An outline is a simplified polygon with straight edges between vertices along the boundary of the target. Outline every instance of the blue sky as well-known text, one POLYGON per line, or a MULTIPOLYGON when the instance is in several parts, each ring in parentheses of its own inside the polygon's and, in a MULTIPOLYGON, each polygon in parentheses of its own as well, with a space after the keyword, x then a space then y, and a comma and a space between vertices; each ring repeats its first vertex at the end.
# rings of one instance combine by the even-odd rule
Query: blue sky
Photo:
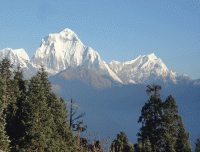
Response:
POLYGON ((42 38, 46 37, 49 33, 56 33, 68 28, 74 31, 85 46, 89 46, 98 52, 102 59, 107 63, 113 60, 122 62, 133 59, 141 55, 147 55, 153 53, 159 58, 161 58, 168 68, 175 71, 179 74, 187 74, 193 79, 200 78, 200 1, 178 0, 103 0, 99 1, 95 0, 75 0, 71 1, 65 0, 33 0, 20 0, 16 1, 6 0, 0 0, 0 50, 8 47, 14 49, 24 48, 31 59, 35 52, 40 45, 42 38))

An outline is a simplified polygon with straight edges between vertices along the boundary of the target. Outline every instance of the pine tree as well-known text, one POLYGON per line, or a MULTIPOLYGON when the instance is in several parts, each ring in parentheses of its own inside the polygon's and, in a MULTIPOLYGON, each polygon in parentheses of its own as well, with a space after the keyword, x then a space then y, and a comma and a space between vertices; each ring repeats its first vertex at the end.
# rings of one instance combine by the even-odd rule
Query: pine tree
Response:
POLYGON ((33 77, 32 77, 29 84, 26 103, 27 103, 26 113, 26 117, 23 121, 24 124, 26 128, 25 129, 26 135, 23 142, 26 144, 24 146, 26 151, 33 150, 42 151, 46 150, 49 151, 53 151, 54 140, 51 138, 52 132, 52 124, 54 124, 52 115, 47 107, 46 101, 47 99, 45 95, 45 91, 42 84, 41 78, 37 75, 33 77), (51 144, 48 143, 52 143, 52 147, 51 144))
POLYGON ((175 148, 174 147, 176 140, 177 134, 178 124, 180 117, 180 115, 178 115, 178 106, 177 106, 175 101, 172 95, 170 95, 165 101, 163 104, 163 113, 162 118, 163 118, 162 122, 162 126, 164 130, 163 135, 163 145, 164 151, 169 152, 175 152, 175 148))
MULTIPOLYGON (((4 128, 7 135, 7 129, 6 127, 8 122, 7 119, 9 114, 8 109, 10 108, 9 104, 13 104, 11 102, 15 103, 15 99, 14 101, 12 97, 14 94, 12 88, 12 84, 11 80, 12 76, 11 69, 13 66, 7 58, 4 58, 0 63, 0 77, 1 81, 0 85, 1 95, 1 101, 3 105, 1 106, 5 107, 3 109, 3 113, 1 114, 2 118, 2 128, 4 128), (4 121, 5 119, 5 123, 4 121)), ((7 138, 7 137, 8 136, 4 137, 7 138)), ((16 110, 16 105, 15 108, 16 110)))
POLYGON ((53 151, 59 151, 60 148, 59 143, 60 142, 59 139, 61 137, 58 137, 58 133, 56 129, 56 125, 54 121, 54 117, 55 113, 53 113, 54 109, 53 105, 56 104, 57 100, 56 99, 58 98, 55 98, 51 97, 51 86, 52 86, 50 82, 49 83, 48 75, 47 71, 46 73, 44 68, 42 65, 39 71, 38 71, 36 76, 38 76, 39 77, 41 81, 40 80, 40 85, 43 91, 44 91, 44 92, 43 96, 44 95, 46 107, 51 114, 52 115, 52 119, 53 121, 52 121, 50 126, 49 126, 52 132, 52 133, 49 137, 49 141, 46 143, 49 148, 51 147, 53 151))
POLYGON ((56 151, 63 151, 63 152, 67 151, 71 151, 76 149, 76 146, 75 137, 73 132, 70 127, 69 129, 68 119, 67 121, 68 116, 67 113, 68 113, 67 109, 66 104, 63 98, 61 98, 59 99, 55 93, 51 92, 48 101, 48 105, 51 110, 50 110, 53 117, 54 122, 55 126, 56 127, 52 128, 53 132, 52 137, 54 139, 55 143, 56 151))
POLYGON ((164 152, 175 152, 175 149, 173 144, 174 140, 170 135, 166 133, 165 136, 164 150, 164 152))
POLYGON ((11 94, 12 91, 11 90, 12 87, 11 86, 12 83, 11 82, 12 74, 10 69, 14 66, 12 65, 11 65, 10 61, 6 58, 5 58, 1 61, 0 66, 0 75, 3 81, 2 80, 1 88, 4 89, 3 99, 4 101, 4 109, 5 107, 4 111, 5 109, 4 113, 5 113, 7 106, 10 102, 11 94))
POLYGON ((128 141, 127 134, 126 136, 125 132, 120 132, 120 134, 117 134, 117 139, 115 139, 112 143, 111 147, 111 151, 120 152, 120 151, 127 152, 133 152, 133 147, 131 147, 130 143, 128 141))
POLYGON ((147 136, 147 140, 146 138, 143 144, 142 141, 139 137, 138 142, 140 144, 134 144, 134 147, 135 151, 133 152, 154 152, 152 150, 151 143, 148 137, 147 136))
POLYGON ((59 129, 59 134, 62 135, 62 140, 64 144, 63 146, 62 144, 63 149, 71 151, 76 151, 76 143, 75 136, 73 130, 68 128, 69 125, 68 120, 69 115, 68 114, 67 105, 63 98, 60 98, 60 106, 62 110, 59 111, 63 113, 60 114, 60 124, 61 124, 63 125, 59 125, 59 123, 57 124, 61 127, 57 129, 59 129))
MULTIPOLYGON (((9 141, 9 136, 7 136, 5 129, 6 122, 5 118, 6 116, 7 115, 3 114, 4 108, 4 101, 3 97, 5 93, 4 94, 4 89, 1 88, 0 91, 0 150, 6 151, 10 150, 9 147, 10 139, 9 141)), ((4 83, 1 77, 0 78, 0 82, 1 84, 4 83)))
POLYGON ((189 133, 187 133, 186 134, 185 129, 181 116, 179 119, 179 125, 178 123, 179 129, 178 127, 178 132, 175 148, 176 152, 192 152, 191 146, 189 140, 189 133))
POLYGON ((14 71, 14 78, 11 80, 12 92, 10 103, 8 104, 7 117, 6 119, 7 121, 6 129, 11 141, 10 146, 13 149, 18 150, 18 149, 20 145, 20 138, 22 138, 25 134, 25 127, 22 122, 21 120, 23 119, 24 115, 23 110, 22 112, 24 101, 25 103, 26 91, 26 82, 27 81, 23 80, 23 71, 19 69, 21 68, 18 65, 17 71, 14 71))
POLYGON ((49 109, 51 113, 53 118, 53 122, 51 126, 52 132, 51 137, 51 141, 53 142, 50 142, 46 145, 51 146, 52 146, 55 151, 72 151, 72 149, 76 149, 75 144, 76 146, 75 139, 73 132, 68 126, 69 126, 67 118, 68 118, 67 112, 68 113, 65 101, 61 97, 60 100, 56 94, 52 92, 51 87, 52 86, 48 78, 48 74, 49 73, 45 72, 43 65, 37 75, 38 76, 41 78, 41 84, 45 92, 44 93, 47 100, 46 101, 47 106, 49 109))
POLYGON ((198 138, 195 144, 196 145, 195 150, 195 152, 200 152, 200 138, 198 138))
POLYGON ((51 85, 52 87, 51 83, 48 78, 48 74, 49 73, 45 72, 44 66, 41 66, 40 70, 37 72, 38 77, 39 76, 41 80, 41 84, 44 89, 44 94, 48 99, 49 94, 50 96, 51 90, 51 85))
POLYGON ((147 94, 151 95, 150 99, 149 100, 147 104, 146 102, 142 109, 140 119, 139 117, 138 123, 141 122, 142 122, 142 127, 140 128, 140 132, 136 135, 140 137, 142 143, 144 143, 147 138, 149 138, 151 145, 152 151, 154 151, 156 152, 160 150, 162 143, 162 139, 160 135, 163 133, 162 122, 162 112, 163 114, 162 105, 162 99, 161 101, 159 92, 162 90, 161 86, 152 84, 152 86, 148 85, 148 89, 146 90, 147 94), (154 94, 151 93, 154 92, 154 94))

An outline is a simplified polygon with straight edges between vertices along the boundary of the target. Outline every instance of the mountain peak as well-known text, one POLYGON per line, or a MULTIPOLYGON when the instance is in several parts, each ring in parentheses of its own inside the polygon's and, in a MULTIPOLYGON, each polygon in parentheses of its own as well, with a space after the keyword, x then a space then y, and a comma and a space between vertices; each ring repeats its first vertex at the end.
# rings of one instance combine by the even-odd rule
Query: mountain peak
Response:
POLYGON ((49 36, 42 40, 42 45, 38 48, 33 57, 30 61, 35 67, 39 68, 38 64, 39 65, 43 65, 47 68, 47 72, 54 74, 66 69, 69 67, 74 67, 82 65, 88 65, 92 70, 98 74, 103 75, 105 75, 109 77, 115 81, 122 83, 120 79, 116 76, 114 72, 110 69, 106 63, 102 61, 98 53, 94 51, 91 47, 88 47, 84 46, 75 33, 71 30, 67 28, 62 31, 58 33, 53 34, 49 34, 49 36))
POLYGON ((2 55, 6 57, 7 57, 11 55, 11 51, 13 55, 17 56, 23 58, 21 59, 29 60, 29 57, 25 50, 23 48, 19 49, 16 49, 6 48, 2 50, 0 50, 1 54, 2 55))
POLYGON ((60 36, 58 37, 66 40, 73 40, 77 41, 78 39, 78 37, 75 32, 70 29, 66 28, 65 29, 58 33, 55 34, 60 36))
POLYGON ((66 33, 74 33, 74 31, 70 30, 72 29, 66 28, 60 32, 59 33, 65 32, 66 33))
POLYGON ((156 55, 153 53, 152 53, 148 55, 143 56, 145 57, 145 56, 149 58, 150 59, 155 60, 153 59, 157 59, 156 55))

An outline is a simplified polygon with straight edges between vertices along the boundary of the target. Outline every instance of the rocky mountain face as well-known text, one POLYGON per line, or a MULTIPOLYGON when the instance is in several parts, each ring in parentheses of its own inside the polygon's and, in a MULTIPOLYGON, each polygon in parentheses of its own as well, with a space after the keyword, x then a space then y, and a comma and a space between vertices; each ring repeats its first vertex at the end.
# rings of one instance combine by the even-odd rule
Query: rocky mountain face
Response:
POLYGON ((153 53, 149 55, 140 56, 137 58, 133 60, 122 63, 117 61, 110 61, 109 66, 115 73, 125 84, 129 84, 131 83, 136 84, 140 83, 144 84, 148 84, 153 82, 158 83, 171 84, 169 83, 178 84, 186 83, 193 80, 186 75, 179 75, 175 72, 171 70, 170 71, 164 63, 163 63, 161 59, 156 57, 154 53, 153 53))
POLYGON ((154 53, 148 55, 140 56, 133 60, 122 63, 117 61, 113 61, 108 64, 101 59, 98 53, 91 48, 92 47, 84 46, 83 44, 75 33, 75 32, 67 28, 62 31, 54 34, 50 34, 42 40, 40 47, 36 51, 33 57, 30 60, 24 49, 19 49, 15 50, 8 48, 0 50, 0 59, 7 57, 14 66, 14 70, 19 63, 24 71, 25 78, 28 79, 32 76, 36 74, 42 64, 51 77, 56 74, 65 70, 69 70, 67 72, 74 76, 72 77, 78 79, 81 81, 85 81, 85 79, 89 79, 87 84, 97 87, 99 85, 105 87, 112 86, 110 85, 136 84, 143 83, 141 84, 158 83, 163 85, 178 84, 186 84, 194 81, 186 75, 179 75, 175 72, 168 69, 161 59, 158 59, 154 53), (82 67, 85 66, 84 70, 88 71, 93 76, 87 77, 78 77, 71 73, 76 71, 78 66, 82 67), (99 81, 94 81, 94 74, 99 79, 95 78, 95 79, 99 81))
POLYGON ((52 75, 54 75, 59 72, 68 68, 69 67, 73 68, 74 67, 85 65, 89 67, 94 72, 100 75, 101 76, 106 76, 120 83, 123 83, 109 67, 100 57, 98 53, 94 51, 91 47, 88 47, 84 46, 75 33, 69 29, 65 29, 59 33, 53 34, 51 34, 42 40, 42 45, 38 48, 33 57, 30 61, 34 66, 35 67, 39 68, 40 65, 44 65, 44 66, 48 72, 52 75))

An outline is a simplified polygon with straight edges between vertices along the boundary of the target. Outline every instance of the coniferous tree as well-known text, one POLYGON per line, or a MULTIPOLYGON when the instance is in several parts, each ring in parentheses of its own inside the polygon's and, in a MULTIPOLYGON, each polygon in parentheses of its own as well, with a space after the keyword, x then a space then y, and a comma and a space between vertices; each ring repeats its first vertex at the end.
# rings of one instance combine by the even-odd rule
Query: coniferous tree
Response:
POLYGON ((175 152, 174 143, 173 145, 174 140, 169 134, 165 133, 165 139, 164 148, 164 152, 175 152))
POLYGON ((179 119, 179 125, 178 123, 179 129, 178 127, 178 132, 175 148, 176 152, 192 152, 191 146, 189 140, 189 133, 187 133, 186 134, 185 129, 181 116, 179 119))
MULTIPOLYGON (((4 94, 4 89, 0 88, 0 150, 6 151, 10 150, 9 147, 10 139, 9 141, 9 136, 7 136, 5 129, 6 122, 5 117, 7 115, 3 114, 4 108, 4 101, 3 97, 5 93, 4 94)), ((0 82, 1 84, 4 83, 0 75, 0 82)))
POLYGON ((9 60, 5 58, 0 64, 0 101, 1 99, 0 112, 1 117, 0 120, 1 124, 0 133, 0 150, 9 150, 9 148, 15 151, 30 151, 34 150, 39 151, 55 151, 72 152, 76 151, 76 144, 75 137, 71 128, 70 130, 67 118, 68 118, 66 104, 63 98, 59 99, 56 94, 51 91, 51 84, 48 79, 48 74, 44 70, 43 66, 36 76, 32 77, 29 83, 23 79, 23 71, 20 71, 19 65, 17 71, 14 71, 14 78, 12 79, 12 74, 10 70, 12 67, 9 60), (11 143, 8 139, 8 136, 6 135, 6 131, 10 135, 11 143), (28 88, 26 87, 28 84, 28 88))
POLYGON ((172 95, 170 95, 165 101, 163 104, 163 113, 162 118, 163 118, 162 122, 162 126, 164 130, 163 134, 161 135, 163 138, 163 145, 164 151, 169 152, 175 152, 175 144, 177 136, 178 122, 179 124, 180 115, 178 115, 178 106, 177 106, 175 101, 172 95))
POLYGON ((24 101, 25 103, 26 91, 26 82, 27 81, 23 80, 23 71, 21 71, 19 65, 16 72, 15 70, 14 73, 14 77, 11 81, 12 91, 13 93, 11 97, 11 102, 8 104, 7 117, 6 119, 7 121, 6 129, 11 141, 10 146, 13 149, 18 150, 20 145, 20 138, 22 138, 25 134, 25 127, 22 122, 21 120, 23 119, 24 115, 23 110, 22 112, 24 101))
POLYGON ((67 109, 66 104, 63 98, 61 98, 59 99, 55 93, 51 92, 49 97, 50 97, 48 101, 48 106, 50 107, 52 116, 53 114, 53 119, 56 127, 52 128, 53 132, 52 137, 54 140, 56 145, 55 146, 57 151, 63 151, 63 152, 67 151, 71 151, 76 150, 76 144, 75 137, 73 132, 69 126, 67 118, 68 118, 68 113, 67 109))
POLYGON ((37 72, 37 74, 40 78, 41 80, 41 84, 44 89, 44 95, 48 98, 50 96, 51 90, 51 85, 52 87, 51 83, 48 78, 48 74, 49 73, 45 72, 44 66, 41 66, 40 70, 37 72))
POLYGON ((134 150, 133 148, 128 141, 127 134, 126 136, 125 132, 120 132, 120 134, 117 134, 117 139, 115 139, 112 143, 111 147, 111 151, 120 152, 120 151, 127 152, 133 152, 134 150))
POLYGON ((52 147, 52 150, 59 151, 60 149, 60 145, 59 145, 61 141, 60 140, 61 137, 59 137, 56 127, 55 120, 54 122, 55 116, 55 109, 53 109, 56 102, 58 102, 57 98, 55 96, 57 95, 50 96, 52 95, 51 90, 51 86, 52 86, 50 82, 49 83, 48 74, 49 73, 45 72, 44 66, 41 66, 40 70, 38 71, 36 77, 37 75, 40 79, 41 80, 40 85, 44 92, 45 102, 47 110, 51 113, 52 117, 52 121, 53 120, 50 126, 49 126, 52 132, 52 133, 49 138, 50 138, 48 143, 47 141, 47 146, 50 147, 52 147))
POLYGON ((195 144, 196 145, 195 150, 195 152, 200 152, 200 138, 198 138, 195 144))
POLYGON ((49 109, 52 115, 54 123, 52 123, 51 127, 53 134, 52 132, 51 139, 53 141, 48 143, 55 148, 54 149, 57 151, 71 151, 76 149, 75 144, 76 146, 75 139, 73 132, 68 126, 69 126, 67 118, 68 118, 67 112, 68 113, 65 101, 61 98, 59 99, 56 94, 52 92, 51 87, 52 86, 48 78, 48 74, 49 73, 45 72, 43 65, 39 72, 38 73, 37 75, 41 78, 41 82, 45 92, 44 93, 47 99, 46 102, 47 106, 49 109))
MULTIPOLYGON (((13 66, 7 58, 4 58, 0 63, 0 76, 1 81, 0 85, 1 95, 1 101, 3 105, 4 109, 3 107, 2 123, 3 121, 2 127, 7 131, 6 127, 8 122, 8 114, 9 116, 8 108, 10 108, 9 104, 10 105, 12 100, 13 104, 15 103, 15 99, 14 101, 12 97, 13 95, 12 84, 11 80, 12 76, 11 70, 10 70, 13 66), (4 121, 5 119, 5 123, 4 121)), ((16 110, 16 105, 15 108, 16 110)), ((7 135, 7 132, 6 133, 7 135)))
POLYGON ((4 89, 4 96, 3 94, 4 106, 5 109, 4 113, 6 113, 7 106, 10 102, 12 90, 11 92, 12 87, 11 86, 12 82, 11 84, 12 73, 10 69, 14 66, 12 65, 11 65, 10 61, 6 58, 5 58, 1 61, 0 66, 0 74, 3 81, 2 80, 1 88, 4 89))
POLYGON ((147 136, 147 140, 146 138, 143 144, 141 139, 138 139, 138 143, 140 144, 134 144, 134 149, 135 151, 133 152, 153 152, 152 149, 150 141, 148 137, 147 136))
POLYGON ((27 108, 26 110, 27 116, 23 121, 26 128, 25 129, 26 135, 24 139, 25 146, 24 144, 24 146, 26 151, 34 150, 39 151, 45 151, 43 150, 50 151, 54 151, 54 141, 51 137, 52 133, 52 125, 54 124, 52 115, 47 107, 46 101, 47 99, 44 93, 45 93, 44 88, 42 84, 41 78, 37 75, 33 77, 32 77, 29 84, 27 95, 27 101, 26 99, 27 104, 27 108))
POLYGON ((64 145, 61 146, 66 150, 66 149, 70 151, 76 151, 76 143, 75 136, 72 129, 70 128, 69 130, 68 125, 69 127, 68 119, 69 115, 68 114, 67 105, 63 98, 60 98, 60 106, 62 110, 61 116, 60 117, 60 121, 61 119, 60 124, 61 124, 59 130, 61 131, 59 132, 62 136, 62 138, 64 145))
MULTIPOLYGON (((152 150, 153 151, 157 152, 160 150, 162 143, 162 139, 160 135, 163 133, 162 122, 162 112, 163 114, 162 105, 162 99, 161 101, 159 92, 162 90, 161 86, 152 84, 152 86, 148 85, 148 89, 146 90, 147 94, 151 95, 150 99, 149 100, 147 104, 146 102, 143 108, 142 107, 141 115, 137 123, 142 122, 142 127, 140 128, 140 132, 136 135, 140 137, 142 143, 144 143, 146 139, 150 138, 149 139, 152 150)), ((136 147, 138 146, 136 145, 135 145, 136 147)))

